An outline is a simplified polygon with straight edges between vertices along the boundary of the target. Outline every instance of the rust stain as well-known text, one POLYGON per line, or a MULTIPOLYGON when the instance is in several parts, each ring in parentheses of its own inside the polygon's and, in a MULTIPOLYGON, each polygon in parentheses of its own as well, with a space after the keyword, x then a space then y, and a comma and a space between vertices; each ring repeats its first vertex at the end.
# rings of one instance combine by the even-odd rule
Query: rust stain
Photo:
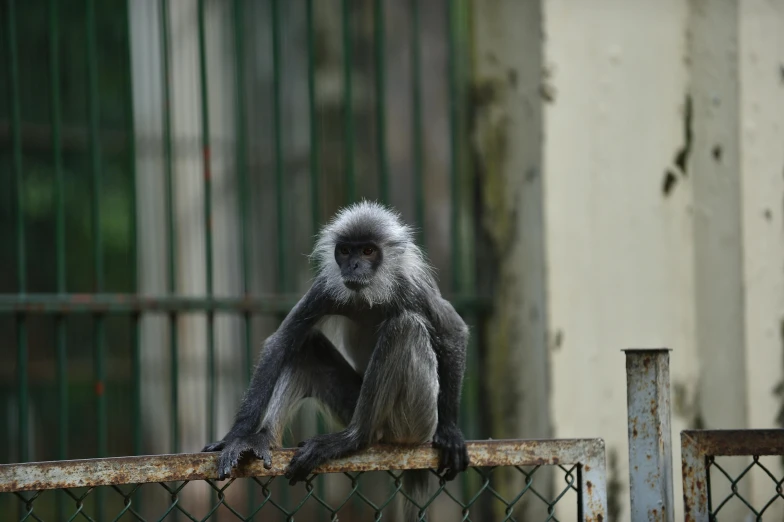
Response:
MULTIPOLYGON (((96 486, 114 484, 135 484, 189 480, 216 479, 219 453, 193 453, 186 454, 142 456, 0 465, 0 492, 58 489, 80 486, 96 486)), ((577 464, 594 450, 596 441, 592 439, 566 439, 562 440, 511 440, 473 441, 467 443, 471 465, 478 467, 501 466, 525 466, 540 463, 551 465, 558 463, 577 464)), ((334 473, 352 471, 397 470, 435 468, 438 464, 438 451, 430 445, 406 446, 377 445, 350 457, 331 461, 316 469, 316 473, 334 473)), ((259 460, 249 460, 235 470, 234 477, 283 475, 296 449, 281 449, 273 452, 271 469, 265 469, 259 460)))

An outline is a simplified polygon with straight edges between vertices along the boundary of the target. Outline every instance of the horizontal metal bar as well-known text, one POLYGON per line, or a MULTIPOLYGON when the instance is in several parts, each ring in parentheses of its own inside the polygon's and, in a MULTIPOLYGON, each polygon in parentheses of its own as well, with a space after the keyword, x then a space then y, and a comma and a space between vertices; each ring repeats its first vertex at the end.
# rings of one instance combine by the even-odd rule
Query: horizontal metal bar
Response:
MULTIPOLYGON (((132 294, 6 294, 0 296, 0 313, 48 313, 52 314, 87 313, 197 312, 258 313, 287 313, 302 296, 293 294, 274 294, 251 297, 215 297, 139 296, 132 294)), ((457 296, 450 300, 458 310, 479 310, 489 306, 484 299, 468 296, 457 296)))
POLYGON ((700 457, 711 456, 747 456, 784 455, 784 429, 735 429, 731 430, 685 430, 681 432, 682 440, 686 437, 691 440, 698 450, 700 457))
MULTIPOLYGON (((162 455, 10 464, 0 465, 0 492, 33 491, 79 487, 213 479, 217 477, 218 453, 193 453, 189 454, 162 455)), ((600 439, 560 439, 556 440, 509 440, 475 441, 466 443, 472 467, 502 466, 571 465, 596 461, 597 456, 604 456, 604 441, 600 439)), ((439 451, 428 445, 409 447, 377 445, 353 456, 332 461, 316 469, 316 473, 327 473, 437 468, 439 451)), ((241 465, 234 473, 234 477, 283 475, 296 449, 273 450, 271 469, 265 469, 261 461, 252 460, 241 465)))

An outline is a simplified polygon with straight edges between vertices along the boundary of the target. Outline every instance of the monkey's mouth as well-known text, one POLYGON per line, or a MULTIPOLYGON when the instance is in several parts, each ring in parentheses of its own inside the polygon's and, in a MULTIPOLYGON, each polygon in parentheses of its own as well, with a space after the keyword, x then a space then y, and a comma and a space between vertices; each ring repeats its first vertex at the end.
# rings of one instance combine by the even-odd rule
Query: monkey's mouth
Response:
POLYGON ((361 290, 368 286, 368 284, 366 281, 358 280, 344 280, 344 285, 349 289, 356 292, 361 290))

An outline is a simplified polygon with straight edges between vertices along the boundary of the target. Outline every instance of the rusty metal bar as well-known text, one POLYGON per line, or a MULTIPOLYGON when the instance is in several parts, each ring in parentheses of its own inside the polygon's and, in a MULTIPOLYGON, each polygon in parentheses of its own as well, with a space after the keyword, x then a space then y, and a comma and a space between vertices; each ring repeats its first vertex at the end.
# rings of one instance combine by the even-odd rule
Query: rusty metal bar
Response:
POLYGON ((683 485, 684 517, 685 522, 708 522, 709 518, 708 497, 708 472, 705 454, 700 444, 699 433, 685 431, 681 433, 681 450, 683 485))
MULTIPOLYGON (((78 313, 117 313, 122 314, 148 312, 167 313, 181 313, 210 311, 228 313, 249 313, 264 314, 287 313, 300 298, 299 294, 273 294, 231 298, 209 297, 203 298, 168 295, 154 296, 142 296, 131 294, 6 294, 0 296, 0 313, 30 313, 53 314, 78 313)), ((445 295, 459 311, 470 310, 478 311, 486 307, 488 303, 482 299, 468 295, 445 295)))
POLYGON ((710 518, 708 457, 721 456, 751 456, 784 455, 784 429, 748 430, 734 430, 685 430, 681 432, 681 445, 684 507, 684 517, 687 522, 707 522, 710 518))
POLYGON ((607 482, 605 448, 603 439, 596 439, 597 446, 583 458, 579 472, 580 503, 579 508, 580 515, 577 520, 588 522, 602 522, 607 520, 607 482))
POLYGON ((686 436, 696 441, 703 456, 751 456, 784 455, 784 429, 747 429, 743 430, 733 429, 729 430, 683 430, 682 439, 686 436))
POLYGON ((669 349, 640 349, 626 351, 627 393, 631 519, 635 521, 650 521, 673 522, 674 516, 670 398, 669 349))
MULTIPOLYGON (((20 491, 35 491, 79 487, 215 479, 218 453, 181 454, 10 464, 0 465, 0 493, 20 491)), ((588 498, 583 500, 590 513, 606 513, 604 441, 600 439, 560 439, 556 440, 509 440, 475 441, 466 443, 472 467, 502 466, 567 465, 582 464, 588 498)), ((438 451, 429 445, 409 447, 377 445, 348 458, 337 459, 317 468, 316 473, 326 473, 435 468, 438 464, 438 451)), ((234 477, 283 475, 295 449, 281 449, 273 452, 272 469, 265 469, 260 461, 252 460, 235 471, 234 477)))

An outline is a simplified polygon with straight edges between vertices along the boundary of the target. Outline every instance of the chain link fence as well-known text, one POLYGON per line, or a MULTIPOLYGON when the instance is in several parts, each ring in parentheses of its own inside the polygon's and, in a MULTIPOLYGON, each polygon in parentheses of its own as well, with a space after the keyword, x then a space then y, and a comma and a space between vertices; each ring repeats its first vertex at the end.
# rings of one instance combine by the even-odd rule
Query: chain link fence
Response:
POLYGON ((580 520, 603 521, 606 513, 604 442, 595 438, 574 440, 469 442, 472 467, 458 480, 446 483, 432 470, 437 464, 437 452, 431 448, 375 447, 353 457, 333 461, 318 469, 306 482, 291 487, 280 478, 294 450, 278 450, 273 457, 273 469, 267 470, 257 461, 246 462, 237 470, 235 479, 215 481, 217 454, 188 454, 0 465, 0 520, 162 520, 221 521, 225 520, 310 521, 397 520, 408 497, 403 481, 404 469, 431 469, 430 498, 418 506, 421 521, 520 521, 522 503, 537 503, 545 521, 565 520, 561 510, 566 504, 572 513, 577 502, 580 520), (563 475, 551 497, 541 493, 549 489, 545 466, 563 475), (96 505, 96 491, 105 490, 101 509, 96 505), (511 482, 508 475, 501 476, 503 468, 517 476, 511 482), (520 484, 519 490, 508 493, 510 483, 520 484), (324 487, 317 487, 317 481, 324 481, 324 487), (285 499, 279 494, 286 489, 285 499))
POLYGON ((759 521, 772 519, 774 510, 781 511, 784 498, 782 491, 784 476, 780 476, 780 464, 777 460, 779 456, 784 455, 784 430, 688 430, 681 433, 683 483, 685 521, 690 522, 702 522, 724 520, 735 522, 739 520, 759 521), (750 490, 754 481, 754 495, 750 490))

